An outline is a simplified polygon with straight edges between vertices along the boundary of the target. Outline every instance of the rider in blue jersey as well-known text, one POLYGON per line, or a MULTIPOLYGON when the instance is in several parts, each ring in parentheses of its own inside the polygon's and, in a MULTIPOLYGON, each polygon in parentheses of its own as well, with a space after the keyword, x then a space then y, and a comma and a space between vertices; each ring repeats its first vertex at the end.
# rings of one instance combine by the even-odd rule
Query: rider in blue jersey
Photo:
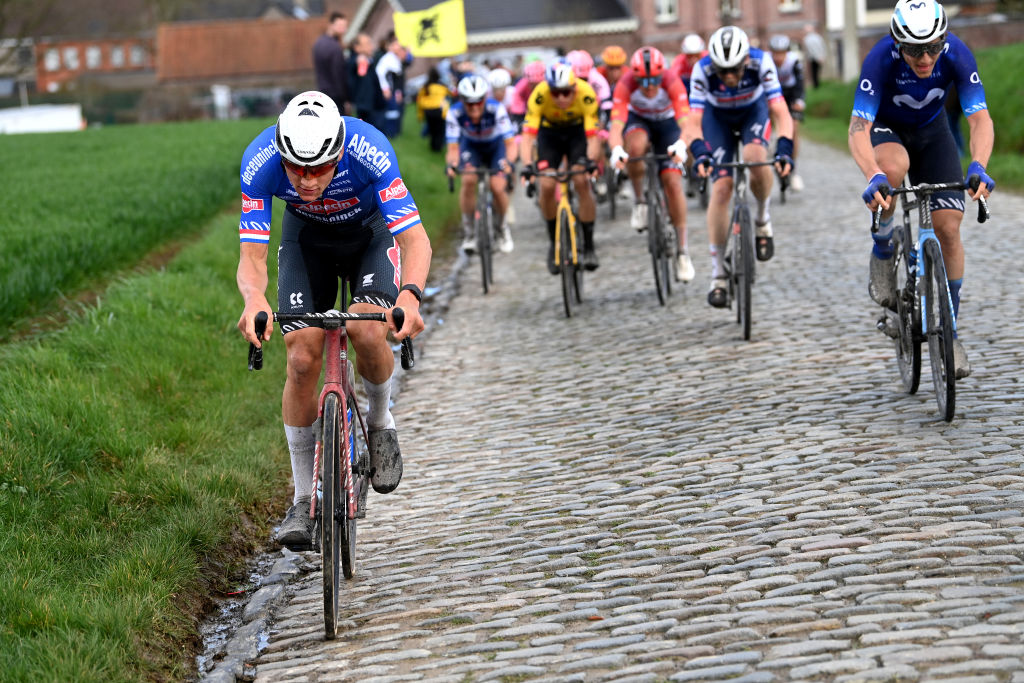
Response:
MULTIPOLYGON (((987 197, 996 185, 984 170, 993 149, 994 132, 975 58, 963 42, 947 30, 947 16, 942 6, 933 0, 899 0, 890 21, 890 35, 880 40, 864 60, 853 109, 849 133, 849 150, 869 183, 862 196, 870 209, 883 205, 882 217, 870 258, 869 295, 879 304, 893 309, 896 303, 895 264, 891 243, 895 206, 889 197, 883 198, 878 189, 884 185, 898 187, 908 173, 913 184, 962 182, 964 178, 958 152, 944 109, 947 89, 955 83, 970 130, 971 161, 966 175, 978 174, 983 182, 970 198, 987 197)), ((942 249, 955 316, 958 312, 964 266, 964 253, 959 231, 965 207, 963 194, 960 190, 934 193, 930 199, 934 228, 942 249)), ((955 376, 962 379, 971 373, 962 341, 954 339, 955 376)))
POLYGON ((462 214, 463 240, 461 249, 469 255, 476 251, 476 241, 473 225, 477 196, 477 176, 473 171, 483 168, 489 169, 493 174, 490 178, 494 207, 494 228, 500 252, 507 253, 513 251, 513 243, 506 217, 509 206, 507 174, 511 173, 516 151, 514 143, 515 130, 503 104, 488 96, 489 86, 483 76, 469 75, 461 79, 457 86, 459 98, 449 109, 446 117, 447 175, 454 177, 456 169, 463 171, 460 192, 460 206, 462 214))
MULTIPOLYGON (((387 312, 388 323, 354 321, 346 325, 369 401, 367 419, 373 488, 380 493, 392 492, 402 477, 402 462, 394 421, 389 409, 393 353, 385 338, 390 327, 397 339, 416 336, 424 327, 419 307, 432 253, 414 201, 400 175, 395 152, 381 131, 357 119, 341 116, 334 102, 321 92, 309 91, 292 98, 274 125, 263 131, 246 149, 241 164, 240 258, 236 280, 245 305, 238 326, 247 340, 258 345, 272 337, 272 321, 261 339, 257 339, 253 323, 257 313, 273 311, 266 298, 272 200, 275 196, 286 203, 278 252, 278 310, 289 313, 323 312, 337 307, 339 276, 352 282, 351 312, 387 312), (402 330, 396 330, 389 310, 397 304, 407 313, 402 330)), ((317 389, 323 356, 324 332, 319 326, 293 323, 282 325, 287 355, 287 372, 282 401, 282 415, 291 458, 294 487, 293 503, 279 529, 277 541, 288 547, 309 544, 313 525, 309 518, 315 439, 313 424, 317 416, 317 389)))
MULTIPOLYGON (((793 167, 793 123, 780 86, 775 66, 770 55, 750 46, 748 36, 736 26, 726 26, 717 30, 708 41, 709 53, 698 62, 691 74, 689 101, 691 114, 687 121, 695 170, 702 178, 712 174, 713 163, 730 163, 735 157, 737 144, 735 136, 739 136, 744 162, 766 162, 772 121, 779 128, 774 167, 781 176, 789 175, 793 167)), ((707 215, 712 272, 708 301, 711 306, 724 307, 728 305, 724 256, 729 228, 729 203, 733 188, 732 169, 721 168, 715 171, 707 215)), ((773 238, 769 209, 773 180, 770 166, 750 168, 750 186, 758 204, 755 225, 757 258, 762 261, 770 259, 774 253, 773 238)))

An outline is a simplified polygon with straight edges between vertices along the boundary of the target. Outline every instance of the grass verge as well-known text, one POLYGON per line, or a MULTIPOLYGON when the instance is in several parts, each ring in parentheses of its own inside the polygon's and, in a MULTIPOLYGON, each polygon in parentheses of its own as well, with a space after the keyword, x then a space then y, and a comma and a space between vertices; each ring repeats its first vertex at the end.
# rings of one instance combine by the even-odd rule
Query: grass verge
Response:
MULTIPOLYGON (((120 681, 182 679, 193 673, 197 623, 212 594, 227 588, 245 556, 258 547, 285 507, 291 474, 279 416, 284 360, 281 342, 269 344, 263 373, 244 371, 245 346, 234 327, 241 305, 233 277, 238 256, 237 209, 229 209, 198 230, 194 224, 174 225, 176 234, 201 234, 162 269, 117 277, 93 304, 72 310, 61 325, 35 337, 0 346, 0 670, 5 681, 120 681)), ((457 210, 440 171, 442 163, 422 139, 408 134, 396 141, 404 178, 417 200, 432 240, 448 232, 457 210)), ((134 203, 114 220, 112 211, 102 212, 107 232, 124 239, 120 228, 152 213, 148 203, 134 203)), ((237 164, 249 133, 211 167, 232 166, 225 193, 232 205, 237 195, 237 164)), ((177 189, 172 202, 190 203, 190 193, 177 189)), ((50 226, 63 209, 51 206, 45 220, 50 226)), ((281 205, 276 202, 275 237, 279 234, 281 205)), ((98 161, 92 175, 111 177, 98 161)), ((254 136, 265 122, 250 123, 254 136)), ((136 153, 149 158, 152 150, 136 148, 136 153)))

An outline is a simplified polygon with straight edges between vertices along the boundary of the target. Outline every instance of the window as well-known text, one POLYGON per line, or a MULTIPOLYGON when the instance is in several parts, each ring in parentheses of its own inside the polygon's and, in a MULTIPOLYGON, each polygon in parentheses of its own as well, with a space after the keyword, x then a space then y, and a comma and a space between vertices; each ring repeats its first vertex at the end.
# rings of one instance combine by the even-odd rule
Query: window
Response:
POLYGON ((731 22, 741 17, 740 0, 719 0, 720 12, 720 17, 723 22, 731 22))
POLYGON ((63 48, 63 60, 65 68, 69 70, 76 70, 80 68, 79 59, 79 55, 78 48, 72 46, 63 48))
POLYGON ((50 48, 45 51, 44 60, 44 66, 47 71, 57 71, 60 67, 60 57, 59 50, 55 48, 50 48))
POLYGON ((112 46, 110 50, 110 63, 112 67, 117 68, 123 67, 125 63, 125 59, 124 48, 121 46, 112 46))
POLYGON ((802 0, 779 0, 779 12, 786 13, 797 12, 802 9, 802 0))
POLYGON ((145 63, 145 51, 141 45, 132 45, 130 49, 130 62, 132 66, 143 66, 145 63))
POLYGON ((674 22, 678 21, 679 16, 678 7, 678 0, 655 0, 655 17, 657 22, 661 23, 674 22))
POLYGON ((102 65, 102 52, 100 47, 95 45, 89 45, 85 51, 85 60, 87 69, 99 69, 102 65))

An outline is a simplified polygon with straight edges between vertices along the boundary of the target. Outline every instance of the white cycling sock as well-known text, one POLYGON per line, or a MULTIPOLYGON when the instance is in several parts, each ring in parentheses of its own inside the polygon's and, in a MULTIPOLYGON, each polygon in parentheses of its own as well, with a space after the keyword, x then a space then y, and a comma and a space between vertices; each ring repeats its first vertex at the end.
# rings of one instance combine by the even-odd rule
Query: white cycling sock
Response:
POLYGON ((315 445, 315 438, 313 427, 309 426, 300 427, 284 425, 287 440, 290 453, 294 488, 293 504, 310 500, 312 493, 312 479, 315 445))
POLYGON ((711 260, 711 275, 712 279, 725 278, 724 259, 725 245, 718 245, 710 244, 709 249, 711 260))
POLYGON ((367 394, 369 404, 368 413, 366 418, 368 428, 375 430, 384 429, 391 429, 395 428, 395 422, 390 410, 391 383, 390 379, 381 384, 375 384, 362 377, 364 388, 367 394))
POLYGON ((771 197, 769 196, 762 200, 758 200, 758 206, 756 222, 762 224, 767 223, 770 219, 769 207, 770 208, 771 197))

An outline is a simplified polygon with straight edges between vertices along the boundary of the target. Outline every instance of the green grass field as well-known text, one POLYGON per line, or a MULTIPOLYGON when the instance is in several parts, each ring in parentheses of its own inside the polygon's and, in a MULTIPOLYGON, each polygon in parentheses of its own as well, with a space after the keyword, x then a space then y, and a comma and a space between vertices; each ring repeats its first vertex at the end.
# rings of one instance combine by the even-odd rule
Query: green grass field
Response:
MULTIPOLYGON (((63 271, 63 294, 75 296, 74 284, 107 283, 93 305, 72 305, 47 331, 0 345, 0 679, 19 681, 123 681, 183 679, 193 670, 196 624, 210 597, 233 586, 244 557, 262 545, 290 499, 290 467, 279 415, 284 361, 280 337, 269 343, 262 373, 245 371, 246 346, 235 328, 242 304, 236 288, 238 167, 243 148, 267 121, 109 128, 77 134, 0 138, 6 168, 31 166, 41 149, 67 157, 68 149, 86 157, 77 172, 61 176, 77 202, 29 202, 34 221, 19 222, 21 259, 41 264, 18 271, 4 236, 4 288, 15 271, 25 283, 23 316, 51 314, 60 302, 47 280, 63 271), (190 237, 182 252, 161 269, 123 270, 151 248, 190 237), (68 265, 69 251, 80 251, 75 262, 96 260, 87 276, 68 265), (141 243, 115 257, 106 254, 130 235, 141 243), (76 218, 71 203, 89 207, 88 218, 76 218), (189 148, 207 151, 177 155, 187 139, 189 148), (67 226, 68 215, 82 236, 67 226)), ((441 171, 443 161, 419 138, 409 134, 397 143, 404 178, 419 203, 427 231, 439 239, 457 212, 441 171)))
MULTIPOLYGON (((1024 82, 1014 78, 999 78, 998 74, 1013 73, 1024 60, 1024 43, 980 50, 976 52, 979 69, 986 91, 986 99, 994 124, 996 139, 995 149, 987 169, 1000 188, 1024 192, 1024 82)), ((802 129, 810 138, 830 144, 842 149, 847 149, 847 134, 852 108, 855 83, 825 82, 817 89, 807 89, 808 116, 802 129)), ((960 119, 965 142, 969 139, 967 122, 960 119)), ((965 158, 964 169, 970 160, 965 158)))

